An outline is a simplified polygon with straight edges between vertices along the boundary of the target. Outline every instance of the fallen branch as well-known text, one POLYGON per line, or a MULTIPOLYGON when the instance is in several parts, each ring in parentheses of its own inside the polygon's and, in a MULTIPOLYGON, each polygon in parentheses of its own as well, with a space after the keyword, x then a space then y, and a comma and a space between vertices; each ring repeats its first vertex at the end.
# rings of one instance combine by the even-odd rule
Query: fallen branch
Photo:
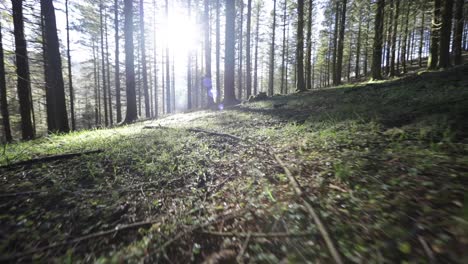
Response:
POLYGON ((310 215, 311 215, 321 234, 324 239, 327 246, 332 256, 336 263, 340 264, 344 263, 341 256, 339 252, 335 246, 332 239, 327 230, 324 223, 322 222, 320 218, 306 198, 305 199, 302 190, 298 181, 297 180, 279 157, 278 155, 272 154, 277 162, 282 167, 292 186, 297 195, 301 198, 304 202, 305 207, 310 215))
POLYGON ((30 165, 43 162, 48 162, 65 159, 68 159, 84 155, 99 153, 103 152, 103 150, 91 150, 93 151, 88 151, 76 153, 71 153, 56 155, 49 156, 37 158, 35 158, 28 160, 22 161, 15 163, 0 166, 0 169, 8 169, 14 167, 28 165, 30 165))
POLYGON ((80 243, 81 242, 92 239, 116 233, 120 231, 137 228, 157 223, 161 221, 161 218, 156 220, 152 220, 134 223, 122 226, 118 226, 113 229, 99 232, 80 237, 71 240, 53 243, 49 245, 26 252, 4 257, 0 257, 0 262, 9 261, 17 259, 55 248, 72 244, 80 243))
POLYGON ((252 238, 277 238, 298 237, 307 237, 311 235, 312 235, 316 234, 311 232, 299 233, 277 232, 268 233, 254 232, 244 233, 226 232, 204 231, 199 232, 206 235, 216 236, 229 237, 231 237, 246 238, 250 236, 252 238))

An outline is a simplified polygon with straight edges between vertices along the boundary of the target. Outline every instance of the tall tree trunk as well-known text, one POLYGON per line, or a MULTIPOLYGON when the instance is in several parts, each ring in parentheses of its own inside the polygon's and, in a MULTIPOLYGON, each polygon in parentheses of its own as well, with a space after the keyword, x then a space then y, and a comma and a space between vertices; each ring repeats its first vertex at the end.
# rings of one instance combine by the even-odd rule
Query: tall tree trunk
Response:
POLYGON ((422 5, 421 16, 420 34, 419 45, 418 55, 419 61, 419 67, 422 67, 423 52, 424 42, 425 23, 425 5, 422 5))
POLYGON ((440 49, 439 68, 447 68, 451 66, 450 59, 450 48, 451 34, 452 26, 453 6, 454 0, 443 0, 442 17, 442 23, 440 33, 440 49))
POLYGON ((340 4, 340 0, 335 0, 335 16, 334 29, 333 42, 332 69, 332 78, 334 84, 336 82, 337 70, 337 56, 338 46, 339 32, 340 4))
POLYGON ((231 105, 236 103, 234 84, 235 86, 235 68, 234 70, 235 62, 235 16, 236 12, 235 7, 235 1, 230 0, 226 0, 226 19, 225 42, 225 58, 224 73, 225 77, 224 84, 224 105, 231 105))
POLYGON ((104 34, 104 23, 103 19, 104 19, 103 11, 104 7, 103 4, 103 0, 100 0, 100 8, 99 12, 100 16, 100 34, 101 38, 100 41, 101 47, 101 51, 102 81, 103 92, 104 112, 105 125, 106 127, 109 125, 108 121, 108 117, 107 96, 107 83, 105 65, 105 51, 104 47, 105 43, 104 34))
POLYGON ((69 22, 69 0, 65 1, 66 18, 66 22, 67 44, 67 49, 68 71, 69 87, 70 105, 70 110, 71 128, 72 130, 76 130, 76 126, 74 100, 73 78, 72 77, 72 67, 70 51, 70 34, 69 29, 70 31, 69 22))
POLYGON ((260 6, 259 2, 257 2, 256 19, 256 30, 255 45, 254 72, 254 79, 253 83, 254 87, 253 91, 253 95, 256 95, 258 91, 258 57, 259 39, 259 35, 260 15, 260 6))
POLYGON ((454 26, 454 35, 453 40, 452 49, 454 60, 454 65, 458 65, 462 64, 462 47, 463 31, 464 21, 463 17, 464 5, 464 0, 456 0, 455 9, 454 21, 455 25, 454 26))
POLYGON ((396 59, 397 59, 396 54, 397 42, 398 22, 400 6, 400 0, 394 0, 394 13, 393 26, 391 42, 391 53, 390 70, 390 74, 388 75, 393 76, 392 77, 396 75, 395 67, 396 59))
POLYGON ((52 0, 41 0, 41 7, 43 9, 46 43, 47 64, 49 77, 46 79, 50 81, 47 85, 53 95, 52 100, 54 100, 53 108, 52 110, 54 122, 54 127, 49 128, 49 131, 56 132, 69 132, 69 128, 66 103, 65 98, 65 90, 62 72, 61 55, 60 57, 59 42, 57 32, 55 15, 55 11, 52 0))
POLYGON ((138 119, 136 102, 135 79, 134 56, 133 29, 133 0, 124 0, 124 6, 125 24, 124 28, 125 46, 125 63, 126 81, 126 85, 127 109, 125 118, 124 123, 131 123, 138 119))
POLYGON ((110 65, 109 52, 108 31, 108 25, 107 20, 108 16, 106 11, 104 20, 105 28, 105 38, 106 58, 106 65, 107 75, 106 73, 107 81, 108 97, 108 101, 105 103, 108 103, 109 116, 109 120, 111 127, 113 124, 113 120, 112 99, 111 88, 110 65))
POLYGON ((346 17, 347 4, 347 0, 342 0, 341 20, 340 21, 340 30, 338 44, 337 57, 336 78, 336 80, 334 84, 337 85, 341 84, 342 67, 343 61, 344 40, 345 33, 346 17))
POLYGON ((6 75, 4 61, 3 38, 1 21, 0 24, 0 103, 2 119, 3 128, 5 135, 5 141, 10 142, 13 140, 11 132, 10 121, 7 98, 6 75))
POLYGON ((428 63, 428 68, 432 70, 437 69, 439 58, 439 45, 440 37, 441 7, 441 1, 443 0, 434 0, 433 11, 432 23, 431 28, 431 38, 429 54, 428 63))
POLYGON ((17 84, 17 89, 20 108, 22 137, 26 141, 35 137, 35 133, 32 121, 32 102, 30 94, 30 78, 28 58, 26 42, 24 34, 23 5, 23 0, 12 0, 14 29, 16 62, 17 84))
MULTIPOLYGON (((153 57, 154 77, 154 106, 154 118, 158 118, 159 114, 158 92, 158 74, 157 53, 157 41, 156 32, 155 29, 153 33, 154 38, 153 40, 154 44, 153 48, 153 57)), ((153 14, 154 17, 153 22, 153 28, 156 28, 156 0, 153 0, 153 9, 154 7, 153 14)))
POLYGON ((367 76, 368 74, 368 68, 369 50, 369 44, 370 26, 370 20, 371 22, 370 16, 371 16, 370 12, 369 12, 367 20, 366 31, 365 51, 364 53, 363 72, 364 76, 367 76))
POLYGON ((298 8, 297 6, 298 13, 297 36, 296 56, 297 70, 296 90, 300 92, 306 91, 305 81, 304 76, 304 34, 303 30, 304 26, 304 0, 298 0, 298 8))
POLYGON ((251 58, 251 22, 252 4, 252 0, 248 0, 247 7, 247 20, 246 47, 246 95, 247 99, 251 96, 252 92, 252 76, 251 69, 252 71, 251 58))
POLYGON ((275 53, 275 43, 276 23, 276 0, 274 0, 273 3, 273 16, 272 35, 271 44, 270 48, 269 69, 268 93, 271 97, 273 95, 274 91, 274 79, 275 59, 274 61, 275 53))
POLYGON ((220 50, 221 52, 220 43, 220 37, 221 39, 220 32, 220 0, 216 0, 216 41, 215 45, 216 53, 216 103, 220 103, 221 99, 221 81, 220 62, 220 50))
POLYGON ((282 53, 281 73, 281 85, 280 90, 281 94, 284 94, 285 92, 285 67, 286 47, 286 33, 287 13, 287 0, 284 1, 283 14, 283 34, 282 53))
POLYGON ((210 21, 209 4, 209 0, 204 0, 204 22, 205 42, 204 40, 205 48, 205 77, 207 81, 205 89, 206 89, 207 106, 211 108, 214 104, 215 97, 214 96, 212 84, 211 63, 211 51, 210 28, 210 21))
POLYGON ((361 50, 361 42, 362 24, 362 19, 360 16, 358 26, 358 32, 356 44, 356 49, 355 68, 355 78, 358 79, 359 79, 360 75, 360 62, 361 56, 360 58, 361 50))
POLYGON ((147 71, 146 54, 145 30, 144 13, 144 1, 140 0, 139 6, 140 20, 139 27, 140 25, 140 36, 141 34, 140 41, 141 56, 142 70, 142 77, 144 97, 145 107, 145 114, 146 118, 151 118, 150 102, 147 71))
POLYGON ((373 54, 372 59, 372 68, 371 66, 372 79, 377 80, 383 79, 382 78, 381 66, 382 62, 382 51, 383 29, 383 22, 384 14, 385 0, 377 0, 377 7, 375 19, 374 34, 373 54))
POLYGON ((119 39, 120 41, 119 32, 119 0, 115 0, 114 5, 114 15, 115 37, 115 81, 116 103, 116 113, 117 123, 120 123, 122 120, 121 98, 120 83, 120 52, 119 39))
MULTIPOLYGON (((288 60, 289 56, 289 38, 287 38, 286 41, 286 53, 285 70, 285 88, 284 93, 287 94, 288 94, 289 90, 289 84, 288 71, 289 67, 288 69, 289 64, 288 60)), ((289 36, 289 32, 290 26, 288 22, 287 27, 286 37, 287 36, 289 36)))
POLYGON ((243 33, 244 7, 243 1, 244 0, 240 1, 240 13, 239 34, 239 49, 238 70, 238 97, 241 101, 243 94, 243 44, 243 33))
MULTIPOLYGON (((170 71, 170 67, 169 62, 170 64, 169 55, 169 47, 167 43, 166 42, 165 52, 166 58, 165 56, 166 64, 165 66, 166 70, 166 77, 165 75, 166 83, 166 109, 166 113, 171 113, 172 108, 171 105, 171 90, 170 71)), ((168 23, 168 0, 166 0, 165 3, 165 9, 166 23, 168 23)))
POLYGON ((306 74, 306 89, 308 90, 312 89, 312 64, 311 66, 312 60, 312 20, 313 4, 313 0, 309 0, 308 9, 307 39, 306 60, 305 70, 306 74))
POLYGON ((389 7, 389 11, 387 17, 388 25, 386 37, 386 42, 385 61, 385 72, 388 76, 390 74, 391 56, 392 39, 393 21, 393 14, 392 10, 395 8, 390 9, 390 7, 393 7, 396 0, 390 0, 389 7))
POLYGON ((403 69, 403 73, 407 73, 407 69, 406 60, 408 44, 407 41, 408 41, 409 27, 409 20, 412 1, 408 2, 407 6, 405 22, 405 28, 404 32, 403 45, 401 48, 401 61, 403 69))
MULTIPOLYGON (((192 109, 192 51, 189 49, 187 57, 187 107, 189 110, 192 109)), ((191 17, 191 0, 188 0, 188 12, 189 20, 191 17)), ((218 0, 217 0, 218 2, 220 1, 218 0)), ((219 69, 218 67, 217 70, 219 69)))

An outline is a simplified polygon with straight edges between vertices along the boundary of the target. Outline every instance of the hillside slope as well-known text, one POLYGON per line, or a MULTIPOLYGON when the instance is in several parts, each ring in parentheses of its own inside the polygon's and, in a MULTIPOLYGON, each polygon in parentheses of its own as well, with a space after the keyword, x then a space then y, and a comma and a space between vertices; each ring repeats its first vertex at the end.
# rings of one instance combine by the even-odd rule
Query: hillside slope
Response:
POLYGON ((361 84, 285 96, 276 96, 267 100, 244 104, 221 111, 202 111, 170 116, 161 119, 113 129, 78 132, 5 146, 1 161, 4 166, 0 170, 0 261, 46 260, 84 262, 172 262, 176 263, 197 262, 219 263, 248 261, 277 263, 281 261, 327 263, 340 258, 345 262, 464 262, 468 261, 468 147, 468 65, 445 72, 430 72, 385 82, 361 84), (46 161, 22 164, 18 162, 51 155, 92 151, 103 151, 71 157, 58 157, 46 161))

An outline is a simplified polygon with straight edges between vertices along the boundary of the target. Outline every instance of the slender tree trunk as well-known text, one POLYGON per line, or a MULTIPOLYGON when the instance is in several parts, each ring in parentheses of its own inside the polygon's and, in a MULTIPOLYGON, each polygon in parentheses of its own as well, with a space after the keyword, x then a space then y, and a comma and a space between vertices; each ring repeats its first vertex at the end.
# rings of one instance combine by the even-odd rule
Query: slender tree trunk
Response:
POLYGON ((306 63, 305 67, 306 75, 306 89, 308 90, 312 89, 312 72, 311 74, 312 68, 312 22, 313 4, 313 0, 309 0, 308 7, 308 12, 307 33, 307 38, 306 59, 306 63))
POLYGON ((204 20, 205 42, 204 40, 205 48, 205 78, 210 81, 206 84, 210 87, 205 87, 206 91, 207 105, 209 107, 213 107, 215 98, 214 96, 212 84, 211 55, 211 51, 210 28, 210 21, 209 4, 209 0, 204 0, 204 20))
MULTIPOLYGON (((154 77, 154 106, 154 118, 158 118, 159 114, 158 92, 158 74, 157 53, 157 41, 156 32, 154 29, 153 34, 153 40, 154 44, 153 49, 153 57, 154 77)), ((156 0, 153 0, 153 9, 154 7, 153 14, 154 17, 153 22, 153 28, 156 28, 156 0)))
POLYGON ((125 27, 124 29, 125 45, 125 63, 126 81, 126 85, 127 109, 125 118, 124 123, 131 123, 138 119, 136 102, 135 79, 134 56, 133 29, 133 0, 124 0, 125 27))
MULTIPOLYGON (((187 107, 189 110, 192 109, 192 52, 189 48, 187 60, 187 107)), ((188 0, 188 15, 190 19, 191 17, 191 0, 188 0)), ((218 0, 217 0, 218 2, 220 1, 218 0)), ((219 69, 218 67, 217 70, 219 69)))
POLYGON ((409 30, 409 20, 411 5, 412 2, 410 0, 407 5, 407 9, 405 26, 405 30, 404 34, 403 43, 401 54, 401 61, 403 69, 403 73, 407 73, 406 57, 407 53, 407 45, 409 30))
POLYGON ((332 79, 334 84, 336 82, 337 70, 337 59, 338 43, 339 35, 338 37, 339 32, 339 28, 340 8, 340 0, 335 0, 335 17, 333 41, 332 69, 332 79))
POLYGON ((282 53, 281 73, 281 85, 280 90, 281 94, 284 94, 285 92, 285 65, 286 45, 286 33, 287 13, 287 0, 284 1, 283 14, 283 34, 282 53))
POLYGON ((462 47, 463 31, 464 21, 463 17, 464 5, 464 0, 456 0, 455 9, 454 21, 455 25, 454 26, 454 36, 452 45, 452 49, 454 60, 454 65, 458 65, 462 64, 462 47))
POLYGON ((4 61, 3 38, 1 21, 0 24, 0 103, 2 118, 3 129, 5 134, 5 141, 10 142, 13 140, 11 132, 10 122, 10 118, 9 114, 7 97, 6 76, 4 61))
POLYGON ((105 103, 108 103, 109 116, 109 120, 111 127, 113 124, 113 118, 112 101, 111 86, 110 67, 109 52, 108 31, 108 27, 107 18, 108 16, 106 11, 105 18, 105 40, 106 56, 106 60, 107 68, 106 66, 107 72, 106 77, 107 77, 108 101, 105 103))
POLYGON ((347 0, 343 0, 342 3, 342 7, 340 25, 340 30, 338 43, 337 58, 337 59, 336 80, 335 85, 337 85, 341 84, 342 66, 343 62, 344 39, 345 34, 346 16, 347 4, 347 0))
POLYGON ((274 91, 274 79, 275 59, 274 61, 275 53, 275 43, 276 23, 276 0, 274 0, 273 3, 273 16, 272 35, 271 44, 270 48, 269 69, 268 93, 271 97, 273 95, 274 91))
POLYGON ((298 0, 298 5, 297 9, 298 11, 297 38, 296 53, 297 71, 296 90, 300 92, 306 91, 305 81, 304 76, 304 35, 303 31, 304 25, 304 0, 298 0))
POLYGON ((361 50, 361 42, 362 24, 362 18, 359 18, 358 28, 358 32, 356 44, 356 49, 355 68, 355 78, 358 79, 359 79, 360 75, 360 62, 361 56, 360 58, 361 50))
POLYGON ((425 5, 422 5, 421 16, 420 34, 419 47, 418 53, 419 61, 419 67, 422 67, 423 52, 424 42, 425 22, 425 8, 424 10, 425 5))
POLYGON ((139 27, 140 25, 140 46, 141 52, 142 74, 142 80, 144 96, 145 108, 145 114, 146 118, 151 118, 150 104, 149 89, 147 72, 146 53, 145 29, 144 14, 144 1, 140 0, 139 6, 140 20, 139 27))
POLYGON ((221 99, 221 81, 220 62, 220 53, 221 49, 220 38, 221 38, 220 33, 220 0, 216 0, 216 41, 215 45, 216 53, 216 103, 220 103, 221 99))
POLYGON ((252 4, 252 0, 248 0, 247 7, 247 20, 246 47, 246 95, 247 99, 251 96, 252 92, 252 76, 251 69, 252 71, 251 58, 251 22, 252 4))
POLYGON ((365 49, 364 56, 363 73, 367 78, 368 72, 368 67, 369 49, 369 44, 370 26, 370 20, 371 22, 370 16, 370 12, 367 20, 366 33, 365 49))
POLYGON ((50 89, 54 102, 52 111, 54 120, 55 127, 49 128, 49 131, 56 132, 69 132, 69 128, 65 95, 64 81, 63 80, 61 59, 59 47, 59 42, 57 32, 55 15, 55 11, 52 0, 41 0, 41 7, 43 8, 46 44, 47 42, 46 48, 48 73, 49 75, 47 80, 51 82, 46 86, 50 89))
POLYGON ((101 50, 102 80, 103 93, 104 109, 104 115, 105 123, 104 121, 106 128, 109 124, 108 121, 108 117, 107 96, 107 89, 105 63, 105 51, 104 47, 105 43, 104 34, 104 24, 103 20, 104 18, 103 11, 104 7, 103 4, 103 0, 100 0, 100 11, 99 9, 100 17, 100 29, 101 43, 100 41, 101 46, 101 50))
POLYGON ((122 120, 121 98, 120 83, 120 48, 119 43, 120 39, 119 34, 119 0, 115 0, 114 5, 114 15, 115 37, 115 81, 116 103, 116 113, 117 123, 120 123, 122 120))
POLYGON ((434 0, 433 11, 432 23, 431 28, 431 38, 429 55, 428 62, 428 68, 431 70, 437 69, 438 64, 439 60, 439 51, 440 31, 440 27, 441 17, 440 19, 441 11, 441 1, 443 0, 434 0))
POLYGON ((235 104, 237 101, 235 97, 235 90, 234 86, 235 70, 234 68, 235 64, 235 13, 236 15, 235 6, 235 1, 230 0, 226 0, 226 18, 225 51, 225 59, 224 72, 225 76, 224 85, 224 105, 230 105, 235 104))
POLYGON ((24 34, 23 5, 23 0, 12 0, 15 43, 16 62, 17 84, 17 88, 20 108, 21 122, 22 138, 25 140, 33 139, 35 135, 32 120, 32 102, 30 94, 30 79, 28 57, 25 37, 24 34))
POLYGON ((70 50, 70 34, 69 29, 70 31, 69 22, 69 0, 65 1, 66 18, 66 22, 67 42, 67 49, 68 71, 69 87, 70 105, 70 111, 71 117, 70 115, 71 123, 72 127, 71 128, 72 130, 76 130, 76 125, 74 105, 74 92, 73 87, 72 68, 70 50))
POLYGON ((392 10, 394 9, 394 1, 397 1, 395 0, 390 0, 389 6, 389 10, 391 6, 392 8, 388 13, 387 17, 388 25, 387 31, 386 38, 385 65, 385 72, 388 76, 390 74, 391 56, 392 39, 393 21, 393 14, 392 10))
POLYGON ((440 33, 440 37, 439 68, 447 68, 451 66, 450 59, 450 46, 452 26, 453 6, 454 0, 443 0, 442 17, 442 23, 440 33))
POLYGON ((388 74, 392 77, 396 75, 395 67, 396 59, 397 38, 398 26, 398 22, 400 6, 400 0, 394 0, 394 12, 393 27, 391 41, 391 53, 390 70, 390 74, 388 74))
MULTIPOLYGON (((166 78, 165 76, 166 82, 166 110, 167 108, 166 113, 170 113, 172 112, 171 101, 171 87, 170 74, 169 47, 167 42, 166 45, 166 51, 165 49, 166 55, 166 66, 165 64, 166 72, 166 78)), ((168 22, 168 16, 169 18, 168 11, 168 0, 166 0, 165 3, 165 13, 167 24, 168 22)))
MULTIPOLYGON (((286 41, 286 53, 285 70, 285 88, 284 93, 287 94, 288 94, 289 90, 289 80, 288 76, 289 62, 288 63, 289 55, 289 38, 287 38, 286 41)), ((287 27, 287 31, 286 36, 289 36, 289 28, 290 26, 288 22, 287 27)))
POLYGON ((258 89, 258 57, 259 39, 259 35, 260 15, 260 5, 261 4, 257 3, 256 18, 256 30, 255 45, 255 49, 254 68, 254 84, 253 94, 256 95, 257 95, 258 89))
POLYGON ((372 71, 372 79, 377 80, 382 79, 381 67, 382 61, 382 50, 383 28, 383 22, 384 14, 385 0, 377 0, 377 9, 375 18, 374 37, 373 51, 371 73, 372 71))
POLYGON ((239 35, 239 49, 238 70, 238 97, 241 101, 243 94, 243 44, 243 31, 244 9, 244 5, 242 0, 240 3, 240 14, 239 35))

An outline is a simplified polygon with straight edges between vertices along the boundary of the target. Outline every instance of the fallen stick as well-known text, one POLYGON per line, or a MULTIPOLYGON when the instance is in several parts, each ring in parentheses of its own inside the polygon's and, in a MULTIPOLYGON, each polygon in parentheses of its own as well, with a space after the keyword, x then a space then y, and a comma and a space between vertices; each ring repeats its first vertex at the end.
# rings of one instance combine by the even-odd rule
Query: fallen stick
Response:
POLYGON ((297 180, 279 157, 278 155, 272 154, 277 162, 283 169, 286 175, 291 183, 293 188, 296 193, 304 202, 305 207, 310 215, 311 215, 321 234, 324 239, 327 246, 333 258, 336 263, 340 264, 344 263, 341 256, 339 252, 336 248, 331 237, 328 232, 324 224, 309 202, 304 196, 299 183, 297 180))
POLYGON ((0 169, 8 169, 14 167, 27 165, 31 165, 37 163, 45 162, 49 162, 64 159, 68 159, 84 155, 100 153, 104 151, 102 150, 91 150, 93 151, 88 151, 76 153, 70 153, 57 155, 53 155, 44 157, 35 158, 28 160, 22 161, 15 163, 0 166, 0 169))
POLYGON ((310 232, 302 233, 298 233, 276 232, 269 233, 253 232, 245 233, 225 232, 205 231, 201 231, 200 233, 213 236, 232 237, 246 238, 250 236, 252 238, 279 238, 296 237, 300 237, 309 236, 315 234, 315 233, 310 232))
POLYGON ((0 262, 9 261, 20 258, 24 257, 55 248, 72 244, 74 244, 88 240, 116 233, 120 231, 137 228, 144 226, 151 225, 157 223, 161 221, 161 218, 156 220, 152 220, 134 223, 122 226, 118 226, 113 229, 99 232, 84 236, 74 239, 50 244, 50 245, 39 248, 26 252, 4 257, 0 257, 0 262))

